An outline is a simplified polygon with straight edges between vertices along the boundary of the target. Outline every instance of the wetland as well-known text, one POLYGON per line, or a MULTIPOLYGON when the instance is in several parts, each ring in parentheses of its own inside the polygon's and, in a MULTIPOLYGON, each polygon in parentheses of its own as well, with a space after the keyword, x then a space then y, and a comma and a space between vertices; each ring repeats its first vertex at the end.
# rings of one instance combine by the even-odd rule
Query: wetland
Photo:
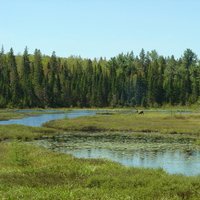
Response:
POLYGON ((145 115, 140 116, 130 110, 74 110, 38 111, 20 110, 7 113, 2 111, 0 113, 4 113, 1 118, 2 122, 13 122, 10 124, 4 124, 0 125, 0 154, 1 158, 0 163, 0 197, 3 199, 77 199, 81 196, 85 199, 176 199, 199 199, 200 195, 200 155, 199 124, 200 114, 193 112, 145 112, 145 115), (15 124, 12 120, 35 121, 32 117, 37 118, 38 125, 33 126, 28 123, 24 124, 15 124), (44 116, 47 120, 41 123, 44 116))
POLYGON ((181 174, 189 176, 200 175, 200 146, 194 144, 194 138, 182 138, 178 135, 173 137, 168 135, 164 138, 158 134, 143 134, 143 135, 135 133, 133 134, 129 133, 115 132, 111 133, 107 132, 102 133, 98 132, 90 134, 83 132, 78 132, 74 133, 69 133, 56 136, 55 137, 37 141, 36 143, 49 149, 58 152, 70 154, 78 158, 100 158, 114 161, 126 166, 149 168, 161 168, 171 174, 181 174))

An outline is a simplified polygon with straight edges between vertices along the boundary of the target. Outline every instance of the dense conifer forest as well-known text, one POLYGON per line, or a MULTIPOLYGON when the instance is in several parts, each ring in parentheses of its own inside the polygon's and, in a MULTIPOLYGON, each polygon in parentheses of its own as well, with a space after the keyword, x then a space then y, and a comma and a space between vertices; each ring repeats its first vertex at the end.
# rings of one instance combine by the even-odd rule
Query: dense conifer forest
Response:
POLYGON ((161 106, 166 104, 173 105, 185 105, 199 103, 200 87, 200 62, 197 58, 197 55, 190 49, 185 50, 182 57, 177 59, 173 56, 169 57, 160 56, 155 50, 147 53, 142 49, 139 55, 135 56, 132 52, 125 54, 121 54, 108 60, 103 58, 90 60, 72 56, 67 58, 57 57, 54 51, 51 56, 42 55, 41 51, 36 49, 33 55, 29 54, 26 47, 23 55, 15 55, 13 49, 5 53, 2 47, 0 54, 0 108, 11 107, 18 107, 22 108, 29 107, 98 107, 139 106, 161 106))

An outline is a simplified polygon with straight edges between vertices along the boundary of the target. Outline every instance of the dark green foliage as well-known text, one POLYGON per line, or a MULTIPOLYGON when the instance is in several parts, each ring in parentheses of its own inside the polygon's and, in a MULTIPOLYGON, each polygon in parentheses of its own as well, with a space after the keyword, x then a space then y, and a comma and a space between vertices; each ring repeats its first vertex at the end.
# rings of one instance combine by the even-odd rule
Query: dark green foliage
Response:
POLYGON ((180 59, 175 59, 173 56, 165 58, 161 56, 155 51, 145 53, 143 49, 138 56, 134 56, 133 52, 126 54, 121 54, 108 60, 102 58, 91 60, 78 57, 58 58, 54 51, 51 57, 42 55, 40 50, 36 49, 33 55, 29 55, 26 47, 23 55, 15 56, 12 49, 6 54, 2 48, 0 55, 0 107, 95 107, 105 107, 109 106, 113 107, 126 106, 160 106, 164 104, 168 104, 175 105, 179 104, 183 105, 196 103, 199 99, 200 89, 200 65, 196 55, 188 48, 180 59))
POLYGON ((21 77, 20 77, 22 89, 22 99, 23 97, 22 103, 23 107, 32 107, 36 105, 35 102, 35 96, 33 87, 31 69, 31 64, 30 62, 27 48, 26 48, 22 57, 21 70, 21 77))
POLYGON ((42 108, 45 104, 45 90, 46 88, 44 82, 45 84, 44 71, 43 72, 42 56, 40 50, 38 50, 36 49, 34 53, 34 60, 32 64, 33 65, 32 82, 34 89, 34 93, 36 97, 35 101, 36 101, 37 106, 42 106, 42 108))
POLYGON ((8 72, 8 77, 5 77, 9 80, 7 82, 9 85, 8 89, 10 94, 10 95, 8 100, 10 105, 14 106, 18 106, 21 105, 21 101, 23 97, 21 88, 19 78, 15 56, 12 48, 11 47, 9 54, 8 52, 7 61, 7 67, 6 65, 8 72))

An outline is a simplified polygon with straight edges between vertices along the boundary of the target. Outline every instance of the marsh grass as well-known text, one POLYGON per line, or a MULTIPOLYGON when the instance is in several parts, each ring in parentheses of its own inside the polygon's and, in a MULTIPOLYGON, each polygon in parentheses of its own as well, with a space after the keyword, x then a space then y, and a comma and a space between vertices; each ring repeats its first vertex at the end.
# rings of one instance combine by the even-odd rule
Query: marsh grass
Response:
POLYGON ((1 122, 2 120, 17 119, 25 117, 25 114, 23 113, 19 113, 15 112, 15 110, 4 109, 0 109, 0 118, 1 122))
MULTIPOLYGON (((120 115, 118 111, 105 115, 89 117, 82 117, 75 119, 69 119, 53 121, 46 124, 45 127, 28 127, 20 125, 4 125, 0 126, 0 137, 1 141, 0 146, 0 199, 55 199, 84 200, 88 199, 97 200, 108 200, 153 199, 157 200, 166 199, 192 199, 197 200, 200 196, 200 177, 187 177, 179 175, 169 175, 160 169, 156 170, 150 169, 134 168, 124 167, 119 164, 104 160, 92 159, 78 159, 66 154, 57 153, 22 142, 47 137, 53 137, 64 130, 71 131, 84 131, 88 134, 95 134, 94 131, 108 131, 103 133, 98 137, 105 137, 105 134, 109 135, 111 131, 116 131, 123 132, 130 135, 134 132, 139 132, 138 135, 151 134, 151 139, 158 140, 164 136, 170 140, 167 135, 174 133, 179 138, 188 138, 184 134, 189 134, 189 136, 199 136, 199 114, 186 114, 188 115, 169 113, 153 113, 149 112, 142 116, 120 110, 120 115), (12 139, 22 141, 20 142, 11 142, 12 139)), ((8 113, 3 116, 0 110, 0 119, 5 118, 22 117, 23 113, 17 113, 17 116, 8 113)), ((197 139, 196 143, 200 142, 197 139)))
POLYGON ((25 117, 38 115, 45 114, 52 114, 66 112, 71 110, 72 109, 64 108, 48 108, 48 112, 46 112, 46 109, 31 108, 33 109, 28 109, 28 112, 24 112, 27 110, 25 109, 0 109, 0 119, 1 121, 5 120, 14 119, 20 119, 25 117))
POLYGON ((18 140, 28 141, 29 140, 38 139, 46 137, 52 137, 57 134, 58 134, 58 131, 54 129, 42 127, 29 127, 21 125, 0 125, 0 141, 9 140, 13 139, 18 140))
POLYGON ((13 143, 0 143, 0 152, 1 156, 0 163, 0 199, 67 199, 71 200, 80 199, 91 199, 95 200, 104 199, 110 200, 139 199, 199 199, 200 195, 200 177, 186 177, 178 175, 169 175, 161 170, 144 169, 123 167, 119 164, 103 160, 93 159, 77 159, 68 155, 60 154, 30 145, 22 143, 15 142, 13 143))
POLYGON ((120 131, 147 132, 157 132, 165 134, 186 134, 200 136, 200 114, 196 113, 188 114, 179 113, 181 114, 173 113, 163 113, 147 112, 143 115, 139 115, 132 113, 124 114, 102 115, 83 117, 72 119, 65 119, 53 121, 46 123, 45 127, 60 129, 67 131, 120 131))

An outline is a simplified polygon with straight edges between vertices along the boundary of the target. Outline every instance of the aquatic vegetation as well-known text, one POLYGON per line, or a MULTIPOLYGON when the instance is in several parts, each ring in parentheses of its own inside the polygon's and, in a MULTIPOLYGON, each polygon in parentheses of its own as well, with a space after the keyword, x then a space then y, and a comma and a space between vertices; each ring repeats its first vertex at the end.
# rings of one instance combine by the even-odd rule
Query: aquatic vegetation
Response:
MULTIPOLYGON (((73 149, 80 149, 80 142, 85 142, 85 147, 90 148, 93 146, 98 146, 102 149, 106 148, 112 150, 114 147, 117 151, 128 153, 132 151, 139 151, 143 152, 147 149, 154 151, 179 148, 181 152, 186 150, 186 154, 191 154, 191 149, 198 148, 199 140, 199 113, 178 114, 150 112, 145 112, 145 116, 140 116, 126 110, 119 110, 110 115, 106 113, 98 116, 59 120, 47 123, 44 127, 28 127, 20 125, 4 125, 0 126, 0 137, 2 141, 0 144, 0 199, 81 199, 130 199, 199 199, 200 195, 200 180, 199 176, 191 177, 187 177, 179 175, 170 175, 159 169, 130 168, 106 160, 92 159, 78 159, 65 154, 50 151, 46 149, 31 145, 34 139, 38 140, 38 144, 45 141, 40 140, 46 138, 52 142, 54 150, 58 149, 64 152, 65 147, 73 149), (19 140, 22 142, 10 142, 11 139, 19 140), (30 141, 25 143, 21 141, 30 141)), ((48 143, 43 143, 44 146, 48 147, 48 143)))
POLYGON ((34 142, 34 144, 40 145, 57 152, 67 153, 80 158, 104 158, 118 162, 126 166, 148 167, 153 168, 162 168, 170 173, 181 173, 185 175, 196 175, 200 174, 200 146, 194 144, 194 137, 182 137, 177 135, 173 136, 169 135, 164 137, 160 137, 161 134, 135 134, 119 132, 97 132, 93 133, 81 132, 70 132, 58 135, 53 138, 51 138, 34 142))
POLYGON ((59 153, 52 152, 47 150, 23 143, 0 143, 0 183, 0 199, 67 199, 71 200, 78 199, 106 199, 110 200, 119 199, 120 200, 129 199, 199 199, 200 177, 186 177, 178 175, 169 175, 160 169, 156 170, 124 167, 119 164, 103 160, 93 159, 76 159, 71 156, 59 153))

